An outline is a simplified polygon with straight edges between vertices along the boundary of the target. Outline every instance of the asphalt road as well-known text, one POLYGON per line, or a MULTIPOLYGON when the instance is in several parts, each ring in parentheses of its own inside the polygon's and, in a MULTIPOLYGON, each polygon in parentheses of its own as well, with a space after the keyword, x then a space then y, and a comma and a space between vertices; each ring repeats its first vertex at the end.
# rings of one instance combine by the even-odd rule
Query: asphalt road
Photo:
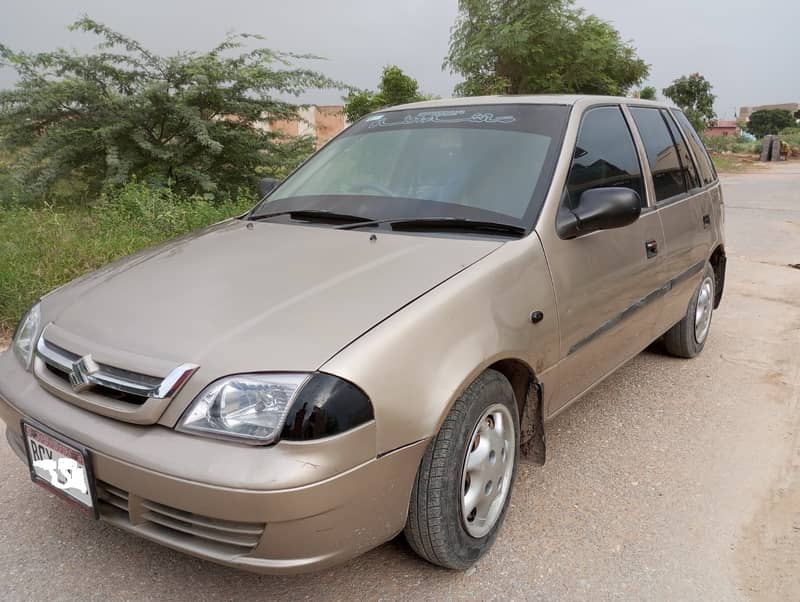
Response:
POLYGON ((729 275, 724 303, 715 316, 705 353, 691 361, 668 358, 656 346, 641 354, 548 426, 548 464, 544 467, 525 466, 520 470, 508 518, 491 553, 465 574, 439 570, 416 558, 399 538, 339 568, 308 576, 274 578, 246 574, 187 557, 86 518, 29 482, 26 470, 9 449, 0 445, 0 600, 79 600, 358 599, 423 599, 676 600, 800 599, 800 271, 786 266, 800 261, 800 162, 723 178, 727 205, 729 248, 729 275))

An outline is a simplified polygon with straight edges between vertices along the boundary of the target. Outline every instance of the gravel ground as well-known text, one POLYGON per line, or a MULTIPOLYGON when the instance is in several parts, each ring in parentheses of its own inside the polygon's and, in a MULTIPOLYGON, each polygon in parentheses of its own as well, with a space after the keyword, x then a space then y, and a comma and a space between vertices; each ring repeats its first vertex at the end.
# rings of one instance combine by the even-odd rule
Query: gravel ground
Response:
POLYGON ((0 446, 0 598, 7 600, 220 600, 266 598, 307 599, 424 599, 671 600, 800 599, 800 361, 796 354, 800 340, 800 271, 786 266, 800 260, 800 165, 788 164, 753 173, 724 177, 730 256, 726 297, 715 318, 705 353, 691 361, 669 358, 656 346, 644 352, 548 425, 548 464, 544 467, 522 466, 508 517, 492 552, 466 574, 439 570, 417 559, 399 538, 341 567, 313 575, 277 578, 246 574, 181 555, 86 518, 29 482, 26 469, 6 446, 0 446))

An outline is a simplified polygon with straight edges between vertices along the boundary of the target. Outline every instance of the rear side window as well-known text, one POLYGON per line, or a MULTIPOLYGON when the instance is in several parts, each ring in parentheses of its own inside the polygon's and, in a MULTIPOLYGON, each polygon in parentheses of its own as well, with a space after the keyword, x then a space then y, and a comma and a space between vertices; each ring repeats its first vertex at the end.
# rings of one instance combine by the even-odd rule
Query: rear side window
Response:
POLYGON ((626 187, 634 190, 641 196, 643 206, 645 201, 641 168, 630 130, 619 107, 598 107, 585 112, 581 125, 567 185, 570 207, 575 209, 582 193, 587 189, 606 187, 626 187))
POLYGON ((679 129, 670 115, 667 110, 662 110, 662 116, 667 123, 674 141, 678 149, 679 155, 685 174, 687 184, 690 190, 701 187, 700 182, 694 162, 689 151, 685 140, 679 129))
POLYGON ((689 144, 697 160, 700 178, 703 185, 707 185, 712 183, 717 180, 715 170, 704 145, 696 132, 682 111, 674 109, 671 112, 678 122, 682 130, 687 136, 689 144))
POLYGON ((631 107, 630 110, 643 141, 652 175, 657 203, 686 192, 683 170, 678 153, 667 125, 658 109, 654 108, 631 107))

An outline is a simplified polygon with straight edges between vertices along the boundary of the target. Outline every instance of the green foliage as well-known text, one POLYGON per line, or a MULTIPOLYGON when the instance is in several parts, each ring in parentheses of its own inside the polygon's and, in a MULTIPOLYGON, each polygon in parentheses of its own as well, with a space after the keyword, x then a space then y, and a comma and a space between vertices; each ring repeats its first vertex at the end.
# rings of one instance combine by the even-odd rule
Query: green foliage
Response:
POLYGON ((351 90, 345 98, 344 112, 347 121, 352 123, 373 111, 377 107, 374 101, 376 93, 364 90, 351 90))
POLYGON ((255 203, 253 197, 245 196, 209 201, 201 197, 187 197, 168 189, 153 189, 137 181, 102 196, 98 203, 90 207, 57 207, 48 204, 37 208, 16 204, 0 205, 0 333, 11 330, 24 311, 41 295, 87 272, 98 268, 113 260, 165 240, 245 212, 255 203))
POLYGON ((407 75, 398 66, 388 66, 383 69, 377 92, 361 90, 352 90, 345 99, 344 111, 348 121, 354 122, 370 112, 386 107, 425 100, 425 96, 420 93, 417 80, 407 75))
POLYGON ((19 188, 11 173, 11 166, 12 160, 10 154, 0 148, 0 207, 2 207, 3 203, 18 200, 19 194, 19 188))
POLYGON ((488 94, 571 93, 623 95, 649 75, 649 66, 636 55, 635 49, 621 38, 618 31, 610 24, 575 8, 572 0, 459 0, 459 15, 451 33, 450 48, 443 65, 466 79, 455 88, 458 94, 466 96, 488 94))
POLYGON ((791 112, 779 109, 771 109, 755 111, 750 115, 746 129, 758 138, 768 135, 778 134, 783 129, 796 127, 797 123, 791 112))
POLYGON ((789 147, 793 156, 800 155, 800 127, 788 127, 790 128, 785 128, 778 133, 782 141, 786 143, 789 147))
POLYGON ((639 92, 639 98, 647 100, 657 100, 657 92, 655 87, 651 86, 647 86, 642 88, 639 92))
POLYGON ((310 89, 336 85, 316 71, 294 67, 290 60, 314 57, 281 53, 264 48, 242 51, 243 45, 260 36, 230 35, 209 52, 184 52, 171 57, 159 57, 134 40, 84 16, 69 28, 95 34, 102 40, 94 53, 83 55, 61 49, 45 53, 18 53, 0 44, 0 64, 16 69, 19 79, 15 89, 0 91, 0 138, 16 158, 9 171, 33 199, 56 199, 59 185, 65 185, 76 196, 95 197, 98 192, 124 184, 133 178, 170 186, 185 193, 227 194, 255 183, 259 176, 283 175, 313 151, 313 141, 305 139, 282 140, 280 136, 251 126, 268 115, 270 119, 295 119, 299 106, 277 98, 301 94, 310 89))
POLYGON ((732 153, 749 153, 760 152, 761 146, 761 142, 754 142, 742 136, 714 136, 710 137, 704 137, 704 141, 707 148, 712 151, 719 153, 727 152, 732 153))
POLYGON ((714 111, 713 106, 716 96, 711 93, 713 88, 710 82, 697 72, 687 76, 683 76, 673 81, 671 85, 662 90, 663 94, 683 110, 690 122, 697 131, 702 132, 706 129, 708 122, 714 119, 716 115, 714 111))

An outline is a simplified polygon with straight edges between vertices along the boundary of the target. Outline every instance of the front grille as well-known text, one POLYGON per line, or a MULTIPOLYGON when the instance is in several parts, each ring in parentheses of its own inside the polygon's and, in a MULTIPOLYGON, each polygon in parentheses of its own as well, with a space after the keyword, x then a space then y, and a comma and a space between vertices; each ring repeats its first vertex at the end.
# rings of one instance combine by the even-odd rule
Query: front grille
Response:
MULTIPOLYGON (((120 391, 99 385, 95 385, 92 390, 98 394, 112 399, 134 405, 142 405, 147 402, 148 397, 133 394, 120 391)), ((69 375, 61 369, 49 364, 45 364, 48 372, 62 381, 69 387, 70 383, 69 375)))
POLYGON ((266 524, 230 521, 198 515, 142 498, 137 500, 137 504, 132 504, 129 493, 102 481, 97 481, 97 492, 101 516, 126 526, 137 525, 174 543, 191 545, 201 543, 223 554, 240 554, 249 552, 258 544, 266 524))
POLYGON ((36 352, 37 362, 35 368, 36 376, 57 393, 65 393, 66 397, 80 395, 85 392, 132 406, 144 406, 150 399, 167 401, 175 395, 197 369, 197 364, 183 364, 174 368, 164 377, 153 376, 94 361, 91 355, 81 356, 52 342, 48 337, 48 329, 45 329, 37 344, 36 352))

